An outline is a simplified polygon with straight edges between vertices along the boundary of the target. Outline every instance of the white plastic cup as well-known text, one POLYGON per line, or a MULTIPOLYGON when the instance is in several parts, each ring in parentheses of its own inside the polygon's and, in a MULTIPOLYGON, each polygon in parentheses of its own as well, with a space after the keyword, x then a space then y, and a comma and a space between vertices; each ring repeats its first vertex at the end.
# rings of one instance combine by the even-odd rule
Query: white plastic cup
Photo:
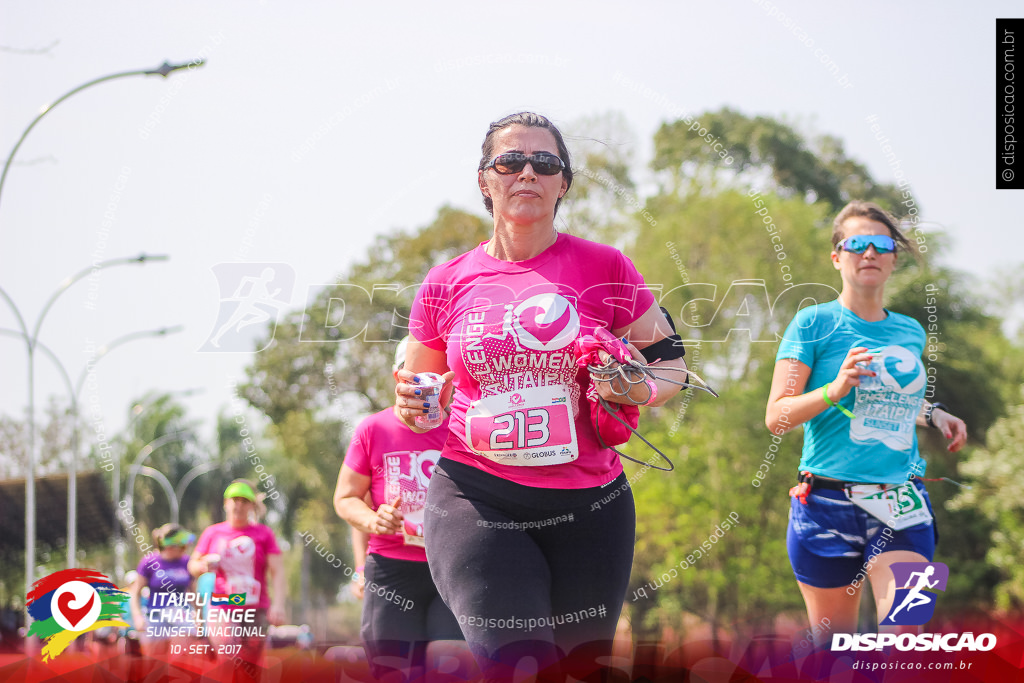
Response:
POLYGON ((418 386, 421 390, 420 397, 427 405, 425 414, 415 416, 414 420, 417 427, 424 429, 432 429, 441 425, 444 420, 443 412, 440 403, 440 395, 444 382, 441 376, 435 373, 417 373, 418 386))

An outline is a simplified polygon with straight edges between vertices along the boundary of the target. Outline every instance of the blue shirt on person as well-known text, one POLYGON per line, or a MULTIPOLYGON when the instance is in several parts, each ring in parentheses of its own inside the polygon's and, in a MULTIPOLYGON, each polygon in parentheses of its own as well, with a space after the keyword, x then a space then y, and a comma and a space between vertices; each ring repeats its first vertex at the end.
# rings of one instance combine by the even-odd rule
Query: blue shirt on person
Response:
POLYGON ((924 329, 913 318, 887 310, 887 318, 876 322, 865 321, 836 300, 801 309, 788 326, 775 360, 795 359, 812 368, 804 392, 819 390, 827 383, 833 381, 851 348, 883 349, 882 363, 875 388, 855 387, 839 403, 856 416, 851 419, 836 408, 829 408, 805 423, 805 434, 799 470, 840 480, 870 483, 899 483, 924 474, 926 463, 919 455, 915 425, 926 391, 927 377, 921 358, 926 339, 924 329))

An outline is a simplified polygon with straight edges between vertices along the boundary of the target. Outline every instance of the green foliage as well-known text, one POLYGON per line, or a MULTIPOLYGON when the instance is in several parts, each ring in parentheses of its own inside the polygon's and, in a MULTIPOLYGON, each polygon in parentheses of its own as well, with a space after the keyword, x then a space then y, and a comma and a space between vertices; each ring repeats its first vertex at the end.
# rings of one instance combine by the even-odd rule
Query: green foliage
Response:
POLYGON ((322 409, 342 398, 342 403, 352 403, 357 412, 368 413, 383 409, 394 401, 391 368, 396 343, 407 334, 406 324, 416 290, 430 268, 467 251, 489 238, 488 226, 481 218, 443 206, 433 224, 414 233, 399 232, 376 238, 365 260, 355 263, 336 285, 324 289, 305 309, 292 312, 277 326, 271 346, 255 356, 254 364, 247 369, 250 382, 239 387, 239 393, 278 425, 290 412, 322 409))
POLYGON ((1019 475, 1024 468, 1024 453, 1020 446, 1024 439, 1024 396, 1019 396, 1016 404, 1009 409, 1006 416, 998 420, 989 430, 987 447, 973 452, 960 468, 971 477, 973 488, 960 493, 950 506, 955 510, 973 511, 982 516, 989 522, 991 545, 985 558, 998 571, 998 575, 987 577, 996 582, 994 593, 996 605, 1000 610, 1019 612, 1024 608, 1024 482, 1019 475))
MULTIPOLYGON (((852 198, 872 199, 893 210, 900 209, 896 187, 876 182, 861 165, 845 157, 840 141, 825 137, 810 145, 785 124, 760 117, 751 119, 728 109, 699 115, 699 120, 728 145, 736 160, 728 167, 683 121, 663 125, 656 136, 654 169, 668 173, 672 181, 645 204, 658 225, 639 230, 630 254, 649 283, 662 285, 661 303, 670 310, 684 339, 695 341, 686 360, 723 394, 717 402, 700 393, 684 408, 679 398, 661 411, 675 410, 674 417, 643 418, 644 433, 680 459, 672 474, 646 473, 634 488, 638 510, 638 542, 631 589, 649 586, 675 566, 681 577, 659 587, 656 598, 631 601, 634 631, 649 632, 659 627, 681 632, 693 614, 716 629, 727 624, 758 630, 782 611, 800 612, 802 605, 786 560, 785 539, 788 499, 801 447, 799 430, 782 438, 776 455, 768 452, 774 441, 762 425, 778 337, 799 307, 835 299, 842 283, 829 259, 832 218, 843 203, 852 198), (729 513, 732 500, 745 523, 728 534, 713 551, 683 571, 678 563, 707 538, 707 530, 729 513), (762 464, 768 470, 760 488, 750 484, 762 464), (748 186, 764 187, 766 177, 773 191, 757 193, 748 186)), ((962 273, 929 268, 928 258, 940 250, 942 234, 928 233, 929 253, 901 259, 888 289, 888 308, 917 318, 928 332, 930 314, 938 317, 935 357, 924 361, 934 368, 938 396, 967 421, 975 439, 981 439, 1021 380, 1021 353, 1001 334, 999 318, 986 313, 986 302, 970 293, 970 283, 962 273)), ((929 486, 942 539, 938 556, 956 567, 943 609, 961 612, 991 602, 995 572, 981 557, 1016 557, 989 520, 967 505, 948 511, 944 503, 956 491, 942 482, 929 486)), ((958 456, 945 451, 945 441, 934 431, 921 430, 921 449, 930 463, 929 476, 958 478, 958 456)))
POLYGON ((824 202, 834 211, 852 199, 876 201, 890 210, 898 210, 901 193, 893 184, 879 183, 872 178, 864 165, 847 157, 841 141, 833 136, 822 136, 810 142, 786 123, 764 116, 749 117, 728 107, 715 111, 703 112, 691 122, 680 120, 663 124, 655 135, 655 155, 652 165, 655 170, 669 170, 676 190, 687 179, 714 179, 713 175, 699 173, 699 169, 726 170, 745 179, 741 184, 749 184, 752 179, 771 178, 770 187, 781 196, 824 202), (693 129, 696 121, 707 133, 700 137, 701 128, 693 129), (730 156, 723 158, 719 152, 724 148, 730 156))
MULTIPOLYGON (((726 400, 716 400, 702 393, 681 399, 641 421, 642 431, 676 463, 675 472, 646 471, 634 485, 637 513, 637 546, 630 589, 647 588, 648 599, 630 597, 634 632, 655 638, 664 627, 683 633, 690 614, 712 625, 713 633, 735 629, 750 635, 769 631, 774 618, 781 612, 798 610, 801 605, 786 558, 785 539, 791 474, 799 454, 799 436, 783 437, 776 445, 759 420, 736 420, 737 415, 763 414, 764 390, 752 377, 747 382, 720 387, 726 400), (738 519, 739 525, 720 534, 717 529, 738 519), (767 470, 764 481, 755 478, 763 462, 767 470), (679 577, 665 581, 674 568, 679 577)), ((638 443, 629 446, 632 457, 648 458, 638 443)), ((760 372, 760 380, 769 380, 770 370, 760 372)))
POLYGON ((655 599, 632 601, 634 631, 656 636, 656 627, 683 632, 691 614, 710 624, 715 634, 722 628, 735 628, 750 634, 767 631, 778 613, 799 610, 802 604, 786 558, 785 539, 789 496, 800 451, 799 432, 775 440, 762 424, 778 336, 806 296, 821 301, 834 299, 836 274, 828 260, 827 207, 777 195, 760 195, 762 215, 751 196, 732 189, 716 194, 660 194, 646 203, 658 224, 638 235, 631 256, 649 283, 663 286, 661 302, 672 314, 683 337, 700 343, 689 347, 687 363, 711 382, 723 397, 716 400, 702 393, 683 395, 642 422, 643 432, 677 461, 674 473, 647 472, 634 488, 638 511, 638 541, 631 588, 654 584, 675 566, 681 577, 658 588, 655 599), (741 521, 703 557, 695 557, 717 525, 735 511, 741 521))

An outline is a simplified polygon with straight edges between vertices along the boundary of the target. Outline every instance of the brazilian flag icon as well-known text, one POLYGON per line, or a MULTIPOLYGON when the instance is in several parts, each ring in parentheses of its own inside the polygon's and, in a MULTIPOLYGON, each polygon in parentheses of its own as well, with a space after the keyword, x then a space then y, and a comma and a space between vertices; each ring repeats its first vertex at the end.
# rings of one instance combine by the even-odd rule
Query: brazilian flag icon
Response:
POLYGON ((234 605, 239 606, 243 606, 246 604, 246 600, 247 594, 243 593, 239 594, 230 594, 228 597, 228 603, 234 605))

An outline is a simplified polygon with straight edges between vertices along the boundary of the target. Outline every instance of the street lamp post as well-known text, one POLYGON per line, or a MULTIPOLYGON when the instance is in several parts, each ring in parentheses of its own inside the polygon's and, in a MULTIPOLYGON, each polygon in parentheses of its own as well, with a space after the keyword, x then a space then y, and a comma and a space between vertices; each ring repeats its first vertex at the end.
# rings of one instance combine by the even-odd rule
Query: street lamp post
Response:
MULTIPOLYGON (((37 442, 35 430, 34 377, 34 360, 39 334, 47 313, 62 293, 75 283, 97 270, 112 266, 133 264, 142 265, 151 261, 166 261, 169 257, 165 255, 152 256, 141 254, 136 257, 105 260, 80 271, 65 279, 58 288, 47 300, 31 333, 20 311, 6 290, 0 287, 0 296, 11 308, 20 327, 27 351, 29 453, 26 476, 25 551, 26 595, 31 591, 34 582, 35 566, 36 514, 35 495, 35 465, 37 458, 37 442)), ((26 627, 29 619, 26 605, 25 613, 26 627)))
MULTIPOLYGON (((163 336, 183 331, 183 325, 130 333, 100 347, 99 352, 86 366, 80 375, 76 384, 72 384, 70 377, 65 367, 56 354, 48 347, 37 340, 35 346, 51 359, 60 372, 66 386, 70 399, 72 419, 72 429, 70 450, 71 456, 69 467, 67 541, 67 565, 69 569, 76 566, 77 534, 77 460, 80 443, 79 404, 80 395, 86 379, 98 360, 115 348, 130 341, 150 337, 163 336)), ((23 338, 23 333, 16 330, 0 328, 0 335, 23 338)))
MULTIPOLYGON (((34 351, 37 335, 30 336, 24 321, 10 297, 4 292, 3 297, 15 312, 15 315, 24 334, 28 352, 29 412, 30 443, 29 464, 26 480, 26 594, 31 591, 34 580, 35 526, 35 502, 34 479, 35 473, 34 396, 34 351)), ((78 93, 98 84, 117 79, 136 75, 149 76, 159 75, 164 78, 177 71, 184 69, 191 70, 205 65, 205 60, 197 59, 186 63, 172 64, 167 61, 155 68, 113 73, 91 80, 72 89, 42 109, 21 134, 7 158, 0 176, 0 197, 1 197, 8 173, 18 151, 29 134, 44 117, 61 103, 78 93)), ((25 654, 30 654, 32 649, 31 639, 26 638, 25 654)), ((24 612, 26 628, 30 620, 26 605, 24 612)), ((36 326, 36 333, 42 320, 45 310, 36 326)))
POLYGON ((15 156, 25 139, 34 128, 48 113, 65 100, 86 89, 104 82, 124 77, 140 75, 158 75, 165 78, 175 71, 198 68, 205 64, 205 60, 200 59, 189 62, 178 64, 171 64, 166 61, 160 66, 154 69, 136 70, 115 73, 97 78, 78 86, 66 93, 50 104, 43 107, 41 111, 23 132, 14 146, 8 157, 0 177, 0 197, 1 197, 6 178, 15 156))
MULTIPOLYGON (((145 460, 157 449, 167 444, 179 441, 185 442, 193 434, 186 429, 167 433, 149 442, 139 451, 129 470, 125 494, 126 510, 134 519, 134 486, 137 475, 144 467, 145 460)), ((119 543, 115 551, 115 576, 123 576, 124 547, 119 543)), ((171 504, 173 510, 177 504, 173 489, 171 489, 168 497, 174 500, 171 504)), ((119 502, 115 499, 115 505, 120 506, 119 502)))
POLYGON ((67 546, 68 568, 76 566, 77 517, 76 513, 77 503, 77 463, 79 444, 78 399, 88 376, 100 359, 116 348, 131 341, 151 337, 164 336, 180 332, 185 328, 181 325, 134 332, 122 336, 100 347, 95 355, 83 369, 74 388, 72 404, 74 424, 71 447, 72 455, 69 470, 68 505, 68 531, 67 546))

